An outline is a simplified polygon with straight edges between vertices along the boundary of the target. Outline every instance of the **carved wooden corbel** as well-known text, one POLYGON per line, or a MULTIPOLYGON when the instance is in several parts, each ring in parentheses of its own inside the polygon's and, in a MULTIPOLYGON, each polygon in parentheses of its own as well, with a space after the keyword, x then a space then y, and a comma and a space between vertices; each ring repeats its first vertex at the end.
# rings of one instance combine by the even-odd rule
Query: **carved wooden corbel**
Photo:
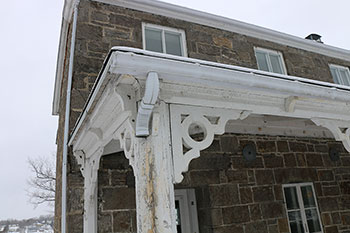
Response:
POLYGON ((348 152, 350 152, 350 122, 348 122, 333 120, 317 118, 313 118, 311 119, 316 125, 324 127, 330 130, 334 136, 335 140, 340 141, 344 144, 343 145, 348 152))
POLYGON ((250 113, 249 111, 220 109, 216 108, 210 108, 189 106, 171 105, 170 109, 171 119, 171 127, 172 141, 175 183, 179 183, 182 181, 183 177, 182 173, 187 171, 191 160, 200 157, 200 151, 206 149, 212 144, 215 135, 222 135, 225 131, 225 127, 228 120, 235 120, 239 119, 242 120, 247 117, 250 113), (192 137, 190 133, 196 133, 196 130, 204 136, 203 139, 197 140, 192 137), (184 146, 189 150, 184 153, 183 146, 184 146))

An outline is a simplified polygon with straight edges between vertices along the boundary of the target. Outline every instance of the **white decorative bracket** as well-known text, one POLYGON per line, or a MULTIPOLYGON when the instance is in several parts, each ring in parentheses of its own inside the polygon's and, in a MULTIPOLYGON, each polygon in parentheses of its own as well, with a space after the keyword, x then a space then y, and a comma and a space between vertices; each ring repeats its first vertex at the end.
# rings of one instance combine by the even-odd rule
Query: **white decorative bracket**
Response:
POLYGON ((155 104, 158 98, 159 92, 159 81, 158 74, 155 72, 149 72, 146 81, 145 91, 144 96, 141 101, 138 110, 138 112, 136 120, 136 136, 148 136, 149 134, 149 124, 152 112, 155 104))
POLYGON ((350 152, 350 122, 348 122, 333 120, 317 118, 313 118, 311 119, 316 125, 324 127, 330 130, 334 136, 336 141, 340 141, 344 144, 343 145, 348 152, 350 152))
POLYGON ((212 144, 215 135, 220 135, 224 133, 226 124, 228 120, 235 120, 240 119, 242 120, 247 117, 250 113, 249 111, 235 110, 231 110, 219 108, 210 108, 189 106, 171 105, 170 109, 171 123, 172 145, 173 154, 175 183, 179 183, 182 181, 183 177, 182 173, 187 171, 191 160, 200 157, 200 151, 206 149, 212 144), (198 133, 204 135, 203 139, 197 140, 190 135, 198 133), (189 150, 184 153, 183 146, 184 146, 189 150))

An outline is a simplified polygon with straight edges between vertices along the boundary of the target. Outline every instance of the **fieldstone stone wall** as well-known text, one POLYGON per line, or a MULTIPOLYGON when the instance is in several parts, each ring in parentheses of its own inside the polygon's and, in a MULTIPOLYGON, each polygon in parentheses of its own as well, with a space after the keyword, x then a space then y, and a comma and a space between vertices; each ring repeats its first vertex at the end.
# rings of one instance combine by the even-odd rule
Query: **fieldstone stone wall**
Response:
MULTIPOLYGON (((341 143, 319 139, 227 134, 223 136, 216 137, 212 145, 206 150, 201 152, 201 157, 192 161, 182 183, 174 188, 194 188, 196 192, 200 233, 224 233, 228 232, 243 233, 284 233, 289 232, 289 228, 283 196, 282 185, 297 182, 312 182, 314 186, 321 216, 322 226, 325 233, 350 233, 350 155, 345 152, 341 143), (247 163, 242 156, 242 148, 249 143, 254 144, 257 150, 257 156, 255 160, 247 163), (340 160, 336 162, 331 161, 328 152, 330 147, 335 147, 340 153, 340 160)), ((102 157, 99 175, 99 233, 110 232, 118 233, 125 232, 136 232, 134 180, 133 173, 122 153, 102 157)))
MULTIPOLYGON (((328 64, 332 63, 350 67, 350 63, 337 59, 255 38, 175 19, 109 5, 89 0, 81 0, 79 6, 78 20, 74 58, 73 82, 69 124, 71 131, 83 109, 88 96, 110 48, 114 46, 126 46, 138 48, 142 48, 142 40, 141 23, 143 22, 183 29, 186 34, 188 57, 252 68, 257 68, 254 52, 254 46, 277 50, 283 54, 288 74, 318 80, 332 82, 328 64)), ((260 185, 267 180, 257 182, 255 172, 274 175, 273 184, 268 185, 273 191, 262 189, 268 195, 272 194, 277 206, 281 204, 281 199, 277 199, 275 189, 292 177, 299 178, 300 174, 304 174, 307 181, 315 177, 315 168, 318 180, 321 163, 327 167, 326 160, 321 162, 317 159, 311 162, 310 157, 319 158, 319 153, 310 154, 307 161, 304 154, 300 156, 297 152, 303 149, 307 144, 298 149, 287 143, 289 152, 283 152, 283 156, 276 151, 275 155, 269 155, 265 158, 259 157, 254 164, 255 168, 250 167, 239 159, 239 155, 232 156, 215 142, 199 161, 193 161, 191 169, 182 185, 196 188, 200 200, 219 189, 232 190, 228 195, 236 195, 238 189, 240 204, 236 206, 237 198, 229 202, 215 203, 211 200, 200 202, 201 232, 205 233, 209 231, 220 232, 226 232, 234 229, 247 231, 257 229, 281 229, 283 220, 262 220, 266 217, 278 215, 278 219, 285 219, 284 213, 266 213, 260 198, 253 195, 259 189, 251 184, 260 185), (248 216, 249 221, 232 222, 230 214, 238 212, 248 216), (240 177, 244 181, 241 187, 233 181, 240 177), (209 168, 211 155, 216 163, 214 167, 209 168), (224 171, 222 167, 228 161, 233 164, 224 171), (301 161, 305 161, 307 168, 300 167, 301 161), (212 223, 207 225, 207 221, 203 218, 210 218, 212 223), (289 171, 279 167, 282 163, 289 171), (213 154, 215 145, 218 153, 213 154), (246 196, 246 200, 242 202, 242 196, 246 196), (276 166, 276 170, 268 166, 276 166), (221 220, 216 216, 222 216, 221 220)), ((83 180, 75 160, 69 151, 68 178, 68 197, 67 224, 70 232, 82 232, 83 198, 82 200, 83 180)), ((60 232, 61 198, 61 172, 65 105, 69 58, 70 32, 66 50, 64 73, 59 111, 59 125, 57 137, 57 189, 55 215, 56 232, 60 232)), ((333 224, 344 224, 350 222, 350 214, 333 214, 332 210, 322 218, 331 219, 326 222, 330 232, 336 228, 342 230, 341 225, 333 224), (336 215, 341 219, 336 221, 336 215)), ((109 210, 106 203, 100 207, 103 221, 117 219, 119 211, 109 210)), ((337 194, 332 187, 339 185, 336 178, 323 185, 318 181, 317 186, 321 185, 322 195, 337 194)), ((348 209, 349 201, 337 199, 337 209, 348 209)), ((110 188, 99 190, 102 195, 118 187, 109 182, 110 188)), ((349 189, 345 180, 337 190, 341 193, 349 189)), ((333 176, 347 172, 341 169, 332 171, 333 176)), ((127 228, 134 232, 134 223, 130 220, 129 228, 125 226, 121 232, 127 228)), ((133 215, 132 211, 127 211, 119 216, 129 216, 133 215)), ((219 144, 224 144, 222 140, 232 140, 224 137, 219 140, 219 144)), ((312 147, 316 150, 316 144, 310 143, 312 147)), ((270 142, 277 148, 277 142, 270 142)), ((111 229, 116 232, 118 227, 111 229)), ((239 141, 239 145, 244 142, 239 141)), ((330 200, 335 200, 326 196, 330 200)))

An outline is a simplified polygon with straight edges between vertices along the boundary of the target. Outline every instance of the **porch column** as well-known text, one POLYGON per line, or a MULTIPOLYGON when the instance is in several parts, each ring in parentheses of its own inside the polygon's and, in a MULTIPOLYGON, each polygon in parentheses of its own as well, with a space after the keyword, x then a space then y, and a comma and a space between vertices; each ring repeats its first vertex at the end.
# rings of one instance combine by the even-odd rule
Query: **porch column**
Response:
POLYGON ((84 233, 97 233, 97 205, 98 207, 97 200, 97 181, 99 165, 100 158, 104 150, 100 149, 94 153, 91 157, 86 159, 84 168, 83 172, 84 176, 84 233))
POLYGON ((136 194, 137 216, 137 228, 139 233, 177 233, 176 227, 175 204, 174 195, 173 174, 171 150, 170 132, 169 109, 165 102, 155 107, 152 120, 152 131, 150 136, 143 138, 136 138, 135 149, 135 157, 134 172, 136 180, 136 194))

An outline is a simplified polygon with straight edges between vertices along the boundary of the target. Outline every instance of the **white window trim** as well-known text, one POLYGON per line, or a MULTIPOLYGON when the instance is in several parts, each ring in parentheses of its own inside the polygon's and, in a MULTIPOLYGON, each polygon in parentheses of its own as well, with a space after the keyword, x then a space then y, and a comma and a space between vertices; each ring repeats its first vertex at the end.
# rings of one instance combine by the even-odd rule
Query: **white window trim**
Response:
MULTIPOLYGON (((282 53, 278 51, 259 47, 254 47, 254 53, 257 63, 259 71, 260 69, 258 61, 256 54, 256 52, 262 52, 264 53, 277 55, 281 58, 280 63, 281 61, 281 66, 283 74, 287 75, 287 70, 285 65, 284 58, 282 53)), ((271 58, 268 58, 267 63, 268 63, 268 67, 270 71, 268 72, 272 72, 272 65, 270 59, 271 58)))
POLYGON ((180 209, 180 213, 181 229, 183 233, 199 233, 197 211, 197 207, 194 189, 176 189, 175 192, 175 200, 179 201, 180 209))
POLYGON ((304 228, 308 230, 306 232, 308 233, 309 231, 306 218, 304 204, 302 199, 301 188, 303 186, 311 186, 313 193, 314 198, 318 216, 320 224, 321 231, 319 232, 323 233, 323 226, 322 221, 319 210, 317 198, 314 187, 312 182, 307 182, 305 183, 301 183, 283 184, 282 186, 284 201, 288 222, 288 226, 290 231, 291 231, 289 218, 288 215, 288 211, 286 203, 285 193, 284 188, 289 187, 296 187, 297 189, 297 194, 298 200, 300 207, 302 220, 304 225, 304 228))
POLYGON ((171 32, 178 33, 181 35, 181 47, 183 55, 181 56, 188 57, 187 50, 187 46, 185 32, 184 30, 158 25, 142 22, 142 38, 143 48, 145 51, 146 47, 145 32, 145 28, 149 27, 150 28, 157 29, 162 31, 162 43, 163 53, 166 53, 165 38, 165 31, 171 32))
MULTIPOLYGON (((333 64, 329 64, 330 71, 332 69, 330 68, 335 68, 337 73, 338 73, 339 76, 339 69, 347 71, 350 78, 350 72, 349 68, 344 66, 333 64)), ((341 84, 336 82, 335 77, 333 77, 333 74, 332 76, 334 83, 338 84, 339 85, 344 85, 346 84, 341 84)), ((350 84, 350 79, 348 80, 349 82, 350 84)))

